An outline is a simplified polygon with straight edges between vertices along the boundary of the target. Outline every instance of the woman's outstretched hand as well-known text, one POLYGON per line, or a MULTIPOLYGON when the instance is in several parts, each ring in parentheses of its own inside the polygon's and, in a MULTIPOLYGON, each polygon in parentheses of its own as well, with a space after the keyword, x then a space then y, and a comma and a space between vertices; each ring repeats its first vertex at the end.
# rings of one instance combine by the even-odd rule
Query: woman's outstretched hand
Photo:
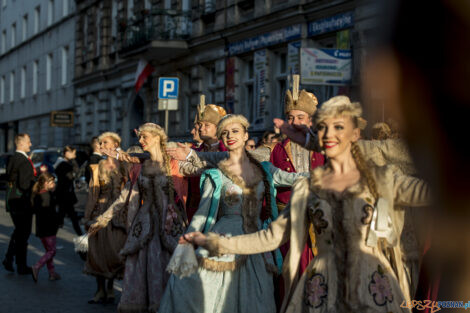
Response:
POLYGON ((187 157, 191 151, 191 148, 186 145, 181 143, 177 143, 177 147, 167 147, 166 151, 169 156, 174 159, 178 161, 185 161, 187 157))
POLYGON ((304 125, 291 125, 289 124, 285 121, 281 119, 277 118, 276 117, 273 121, 273 122, 277 128, 278 127, 281 131, 284 134, 290 139, 294 142, 304 147, 306 139, 306 136, 309 131, 309 130, 308 126, 304 125))
POLYGON ((105 155, 109 157, 114 158, 116 159, 117 155, 117 151, 114 149, 110 149, 100 148, 99 150, 101 154, 105 155))
POLYGON ((181 244, 188 244, 188 243, 199 246, 205 246, 207 240, 207 236, 200 232, 190 232, 192 233, 183 234, 185 235, 181 236, 178 243, 181 244))

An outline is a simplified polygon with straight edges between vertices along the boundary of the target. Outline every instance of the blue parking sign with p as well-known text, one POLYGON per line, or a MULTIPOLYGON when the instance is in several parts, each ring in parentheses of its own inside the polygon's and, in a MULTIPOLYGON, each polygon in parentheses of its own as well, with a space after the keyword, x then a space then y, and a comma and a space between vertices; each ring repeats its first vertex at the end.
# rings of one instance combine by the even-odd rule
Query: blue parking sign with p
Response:
POLYGON ((160 99, 177 99, 178 97, 178 90, 179 80, 178 78, 168 77, 160 77, 159 80, 159 85, 158 90, 159 88, 158 97, 160 99))

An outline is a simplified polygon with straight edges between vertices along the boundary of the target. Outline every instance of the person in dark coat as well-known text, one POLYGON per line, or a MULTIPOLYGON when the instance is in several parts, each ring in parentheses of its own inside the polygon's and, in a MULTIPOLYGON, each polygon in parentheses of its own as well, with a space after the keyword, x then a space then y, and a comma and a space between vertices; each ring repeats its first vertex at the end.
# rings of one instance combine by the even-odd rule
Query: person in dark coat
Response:
POLYGON ((103 158, 102 154, 98 151, 100 151, 100 144, 98 138, 99 137, 93 137, 90 144, 92 148, 93 152, 89 158, 85 173, 85 177, 87 184, 88 185, 92 176, 92 171, 90 165, 94 164, 98 164, 100 160, 104 159, 103 158))
POLYGON ((75 194, 74 187, 74 180, 79 170, 78 164, 75 159, 76 157, 76 149, 70 146, 65 146, 63 152, 64 160, 56 166, 55 173, 58 179, 57 186, 57 201, 59 209, 59 226, 62 226, 66 215, 70 216, 74 230, 79 237, 83 234, 79 224, 79 219, 75 211, 74 206, 78 200, 75 194))
POLYGON ((21 133, 15 136, 15 140, 16 152, 10 159, 7 166, 7 174, 8 182, 6 206, 14 225, 14 229, 5 258, 2 263, 7 271, 14 272, 13 261, 16 256, 17 270, 19 274, 31 274, 31 268, 27 266, 27 247, 32 225, 32 211, 30 199, 32 187, 35 181, 36 171, 32 162, 26 153, 30 152, 31 142, 29 134, 21 133))
POLYGON ((53 262, 53 258, 56 253, 56 236, 58 228, 58 215, 56 211, 56 203, 54 191, 55 185, 55 178, 51 174, 46 172, 40 175, 38 180, 33 187, 33 193, 32 197, 33 211, 36 216, 36 236, 39 237, 46 251, 44 255, 40 259, 32 268, 33 281, 37 282, 39 271, 46 264, 49 274, 49 280, 53 281, 61 279, 60 275, 56 273, 53 262))

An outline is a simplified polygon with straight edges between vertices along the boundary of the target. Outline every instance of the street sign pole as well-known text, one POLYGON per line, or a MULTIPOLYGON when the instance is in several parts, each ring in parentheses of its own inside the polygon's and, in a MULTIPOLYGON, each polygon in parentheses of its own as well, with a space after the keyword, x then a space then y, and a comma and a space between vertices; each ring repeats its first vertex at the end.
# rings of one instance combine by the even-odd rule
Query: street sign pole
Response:
POLYGON ((167 108, 165 111, 165 133, 168 134, 168 126, 169 120, 168 122, 169 118, 169 111, 167 108))

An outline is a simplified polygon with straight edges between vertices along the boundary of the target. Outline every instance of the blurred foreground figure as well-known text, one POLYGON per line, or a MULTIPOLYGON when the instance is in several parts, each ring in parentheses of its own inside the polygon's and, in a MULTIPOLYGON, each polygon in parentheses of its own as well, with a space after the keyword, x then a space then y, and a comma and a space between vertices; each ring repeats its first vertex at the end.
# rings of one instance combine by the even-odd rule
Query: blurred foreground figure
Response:
MULTIPOLYGON (((469 182, 470 171, 469 154, 466 144, 466 132, 462 132, 470 114, 470 94, 467 89, 470 79, 470 61, 467 53, 470 49, 470 42, 467 40, 470 28, 470 1, 445 1, 433 0, 426 2, 426 6, 414 1, 397 1, 394 8, 383 8, 387 15, 392 17, 388 24, 378 28, 388 31, 380 36, 364 70, 364 91, 376 90, 402 129, 420 175, 431 183, 436 203, 434 213, 435 231, 430 239, 431 247, 424 258, 416 300, 457 300, 466 301, 470 290, 470 261, 468 247, 470 243, 470 229, 467 224, 470 213, 469 182), (422 50, 432 42, 432 49, 422 50)), ((380 20, 385 21, 385 14, 380 20)), ((366 101, 368 95, 364 94, 366 101)))

